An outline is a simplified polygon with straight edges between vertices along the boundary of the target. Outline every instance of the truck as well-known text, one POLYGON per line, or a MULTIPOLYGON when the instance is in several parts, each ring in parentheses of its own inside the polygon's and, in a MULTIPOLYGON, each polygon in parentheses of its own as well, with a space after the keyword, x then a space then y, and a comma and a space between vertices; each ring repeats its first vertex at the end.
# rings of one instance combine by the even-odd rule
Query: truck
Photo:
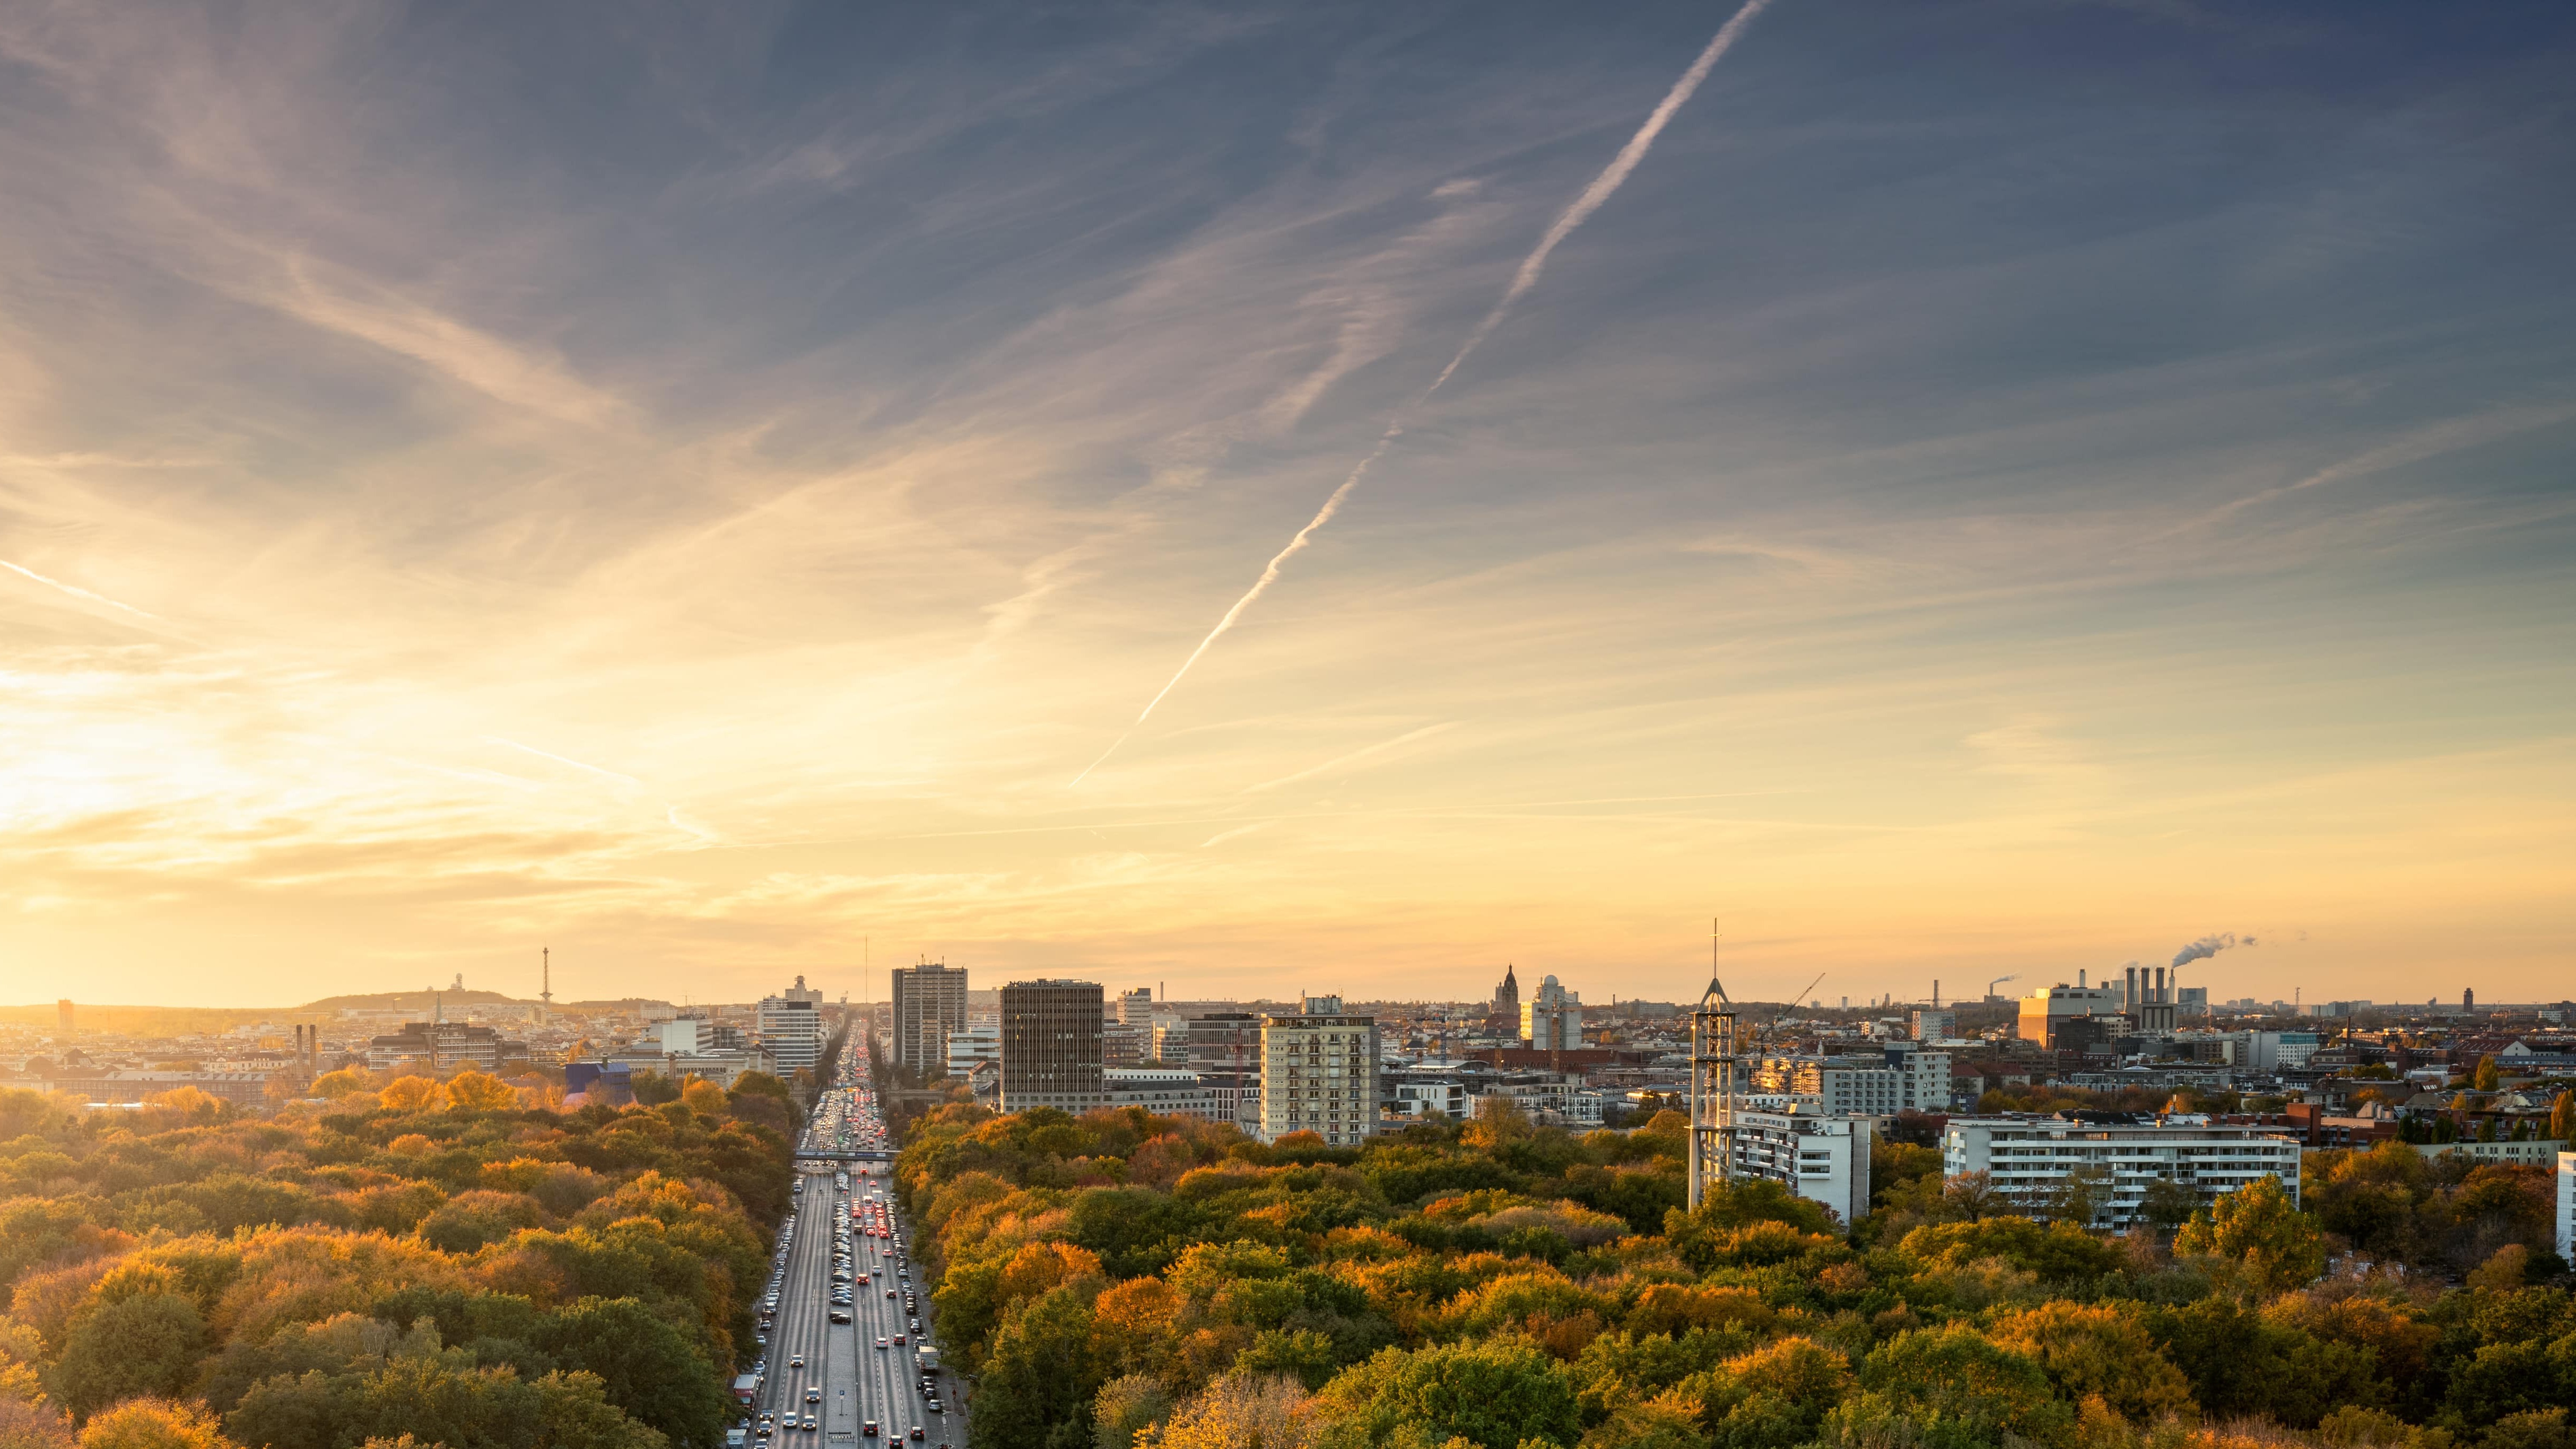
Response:
POLYGON ((917 1355, 920 1369, 923 1374, 934 1375, 940 1370, 940 1351, 936 1346, 925 1343, 919 1346, 917 1355))
POLYGON ((733 1396, 739 1404, 748 1407, 755 1401, 760 1382, 760 1376, 755 1373, 743 1373, 737 1375, 733 1382, 733 1396))

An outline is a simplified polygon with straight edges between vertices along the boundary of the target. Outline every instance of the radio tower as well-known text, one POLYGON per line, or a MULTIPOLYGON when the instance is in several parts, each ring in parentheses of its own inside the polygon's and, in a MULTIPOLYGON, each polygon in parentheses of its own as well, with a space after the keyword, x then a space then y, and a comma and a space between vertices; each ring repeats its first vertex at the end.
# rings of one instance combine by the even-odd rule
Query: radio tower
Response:
POLYGON ((1687 1171, 1687 1203, 1692 1210, 1700 1206, 1707 1184, 1723 1184, 1731 1178, 1731 1132, 1735 1094, 1737 1014, 1717 978, 1718 933, 1712 920, 1712 978, 1692 1017, 1692 1079, 1687 1171))
POLYGON ((550 946, 541 948, 541 1018, 550 1017, 551 1001, 550 978, 550 946))

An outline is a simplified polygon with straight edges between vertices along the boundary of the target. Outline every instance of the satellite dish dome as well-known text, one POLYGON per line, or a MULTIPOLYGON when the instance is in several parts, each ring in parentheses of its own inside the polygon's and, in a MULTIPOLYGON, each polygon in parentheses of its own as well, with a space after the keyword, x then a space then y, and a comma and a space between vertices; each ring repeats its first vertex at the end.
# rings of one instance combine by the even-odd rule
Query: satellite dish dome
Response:
POLYGON ((1555 986, 1559 985, 1558 978, 1552 974, 1544 977, 1543 984, 1547 986, 1555 986))

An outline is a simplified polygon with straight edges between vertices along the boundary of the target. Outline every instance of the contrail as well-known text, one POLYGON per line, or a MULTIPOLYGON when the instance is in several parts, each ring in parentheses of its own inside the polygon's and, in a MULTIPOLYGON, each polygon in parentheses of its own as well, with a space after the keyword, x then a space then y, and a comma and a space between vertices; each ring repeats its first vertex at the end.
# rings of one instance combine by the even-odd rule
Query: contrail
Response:
POLYGON ((122 611, 140 618, 158 620, 155 615, 84 588, 51 578, 12 562, 0 559, 0 567, 75 597, 122 611))
POLYGON ((1773 0, 1748 0, 1716 34, 1612 161, 1556 219, 1515 273, 1503 296, 1475 327, 1434 381, 1406 406, 1398 410, 1377 443, 1324 502, 1312 519, 1268 562, 1258 579, 1228 610, 1120 737, 1068 784, 1078 784, 1114 754, 1210 648, 1279 577, 1286 561, 1305 548, 1315 533, 1333 518, 1365 475, 1403 434, 1407 417, 1428 402, 1499 325, 1513 306, 1535 285, 1552 251, 1604 204, 1635 169, 1675 113, 1687 102, 1715 65, 1773 0))

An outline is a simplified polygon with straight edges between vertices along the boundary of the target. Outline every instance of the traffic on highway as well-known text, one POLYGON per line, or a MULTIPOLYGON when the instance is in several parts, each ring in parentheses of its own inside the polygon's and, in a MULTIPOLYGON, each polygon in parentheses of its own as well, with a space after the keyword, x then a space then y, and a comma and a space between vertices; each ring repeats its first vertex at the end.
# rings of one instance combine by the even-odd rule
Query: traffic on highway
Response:
POLYGON ((745 1449, 829 1449, 871 1440, 940 1449, 965 1441, 963 1407, 948 1403, 938 1349, 928 1334, 927 1307, 911 1276, 902 1225, 891 1198, 888 1163, 859 1155, 889 1152, 884 1123, 873 1091, 866 1031, 852 1030, 831 1084, 815 1107, 800 1144, 795 1204, 784 1221, 760 1309, 760 1358, 735 1384, 746 1415, 735 1443, 745 1449))

